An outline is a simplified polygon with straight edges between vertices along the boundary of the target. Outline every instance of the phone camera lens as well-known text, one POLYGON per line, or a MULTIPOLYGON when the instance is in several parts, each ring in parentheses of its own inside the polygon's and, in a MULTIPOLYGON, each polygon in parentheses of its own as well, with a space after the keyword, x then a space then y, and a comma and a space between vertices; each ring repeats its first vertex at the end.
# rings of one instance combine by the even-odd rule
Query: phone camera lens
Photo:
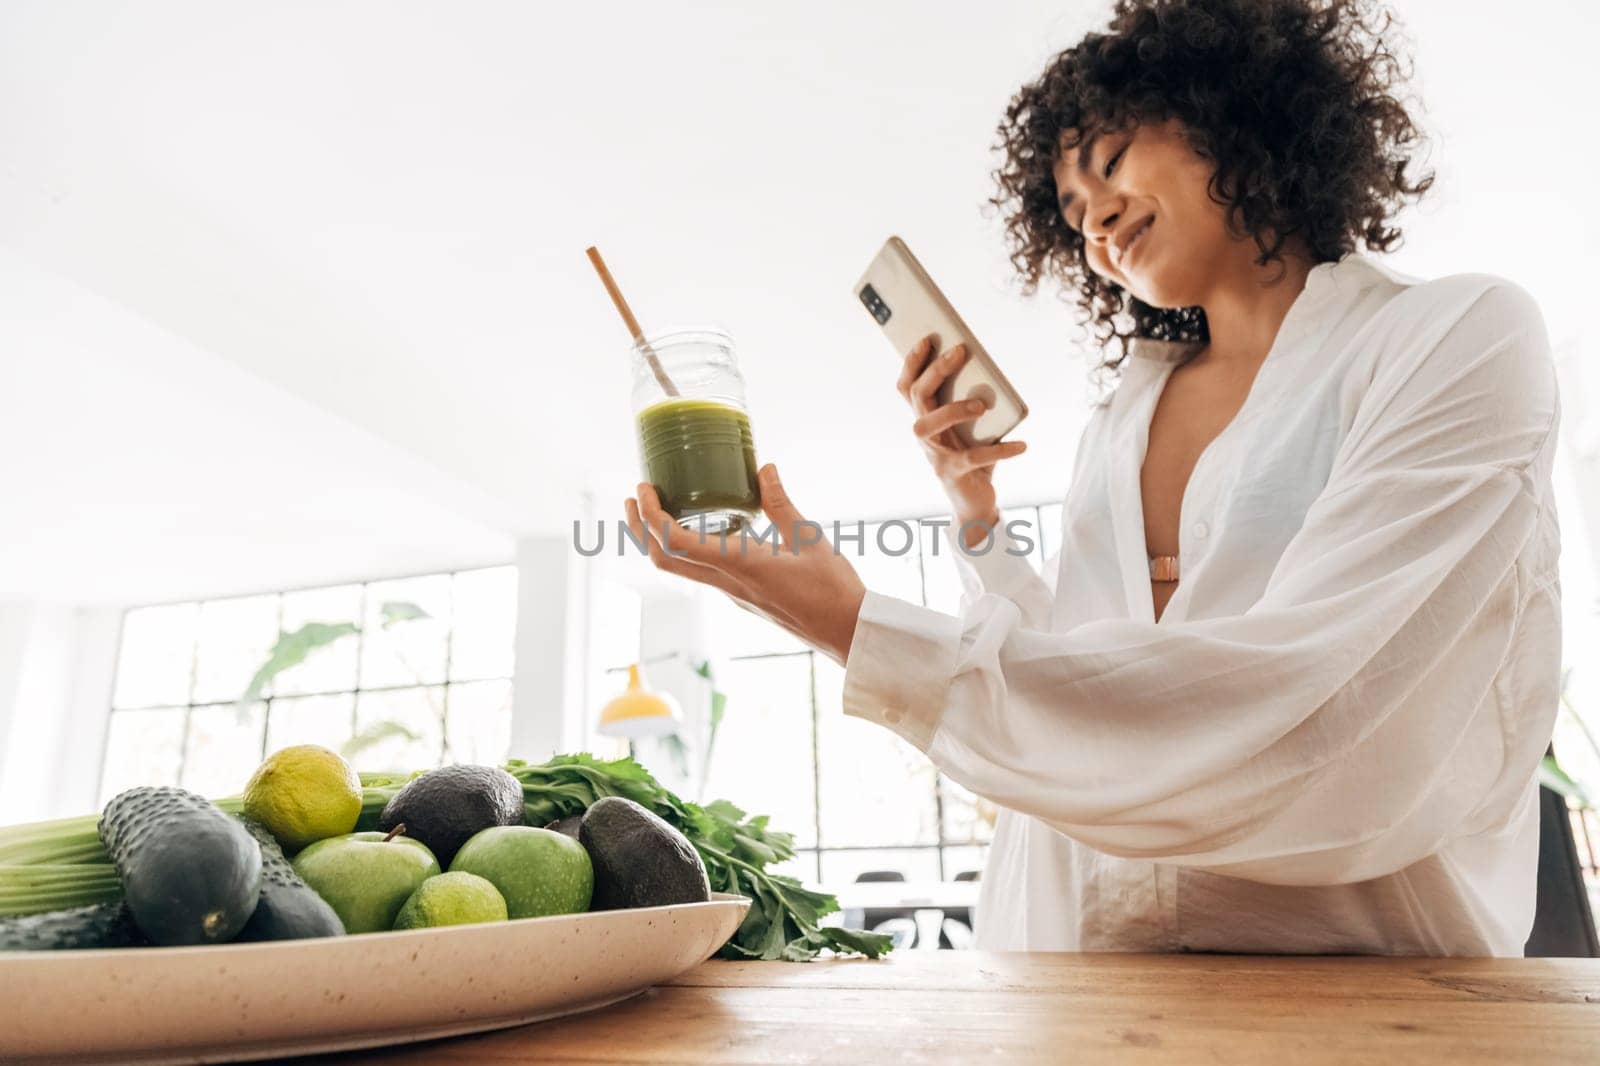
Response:
POLYGON ((891 316, 890 310, 873 287, 869 284, 864 286, 858 295, 863 304, 880 324, 886 323, 891 316))

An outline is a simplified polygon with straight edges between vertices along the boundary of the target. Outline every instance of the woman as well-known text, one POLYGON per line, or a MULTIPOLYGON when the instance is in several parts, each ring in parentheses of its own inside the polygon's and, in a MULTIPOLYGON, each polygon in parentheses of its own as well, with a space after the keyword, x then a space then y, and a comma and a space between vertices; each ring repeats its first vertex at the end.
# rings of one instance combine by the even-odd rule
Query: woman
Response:
MULTIPOLYGON (((898 385, 971 554, 955 552, 967 592, 955 617, 864 590, 848 561, 822 544, 740 555, 669 525, 648 485, 625 511, 661 568, 719 587, 846 665, 844 709, 904 736, 953 779, 1002 806, 979 898, 977 944, 985 949, 1520 955, 1532 923, 1538 834, 1536 769, 1554 727, 1559 663, 1558 535, 1550 482, 1558 401, 1542 316, 1525 291, 1491 274, 1461 274, 1425 281, 1399 274, 1359 250, 1386 251, 1399 240, 1391 215, 1432 182, 1408 178, 1416 129, 1391 90, 1399 66, 1382 36, 1388 25, 1359 0, 1122 0, 1106 33, 1088 35, 1015 96, 1001 126, 1005 162, 997 174, 1015 265, 1030 288, 1048 274, 1074 293, 1107 350, 1117 389, 1088 419, 1073 466, 1053 591, 1016 553, 999 523, 991 470, 1021 444, 962 449, 949 430, 976 413, 933 398, 962 355, 927 341, 909 354, 898 385)), ((764 508, 781 531, 801 520, 770 465, 761 470, 764 508)))

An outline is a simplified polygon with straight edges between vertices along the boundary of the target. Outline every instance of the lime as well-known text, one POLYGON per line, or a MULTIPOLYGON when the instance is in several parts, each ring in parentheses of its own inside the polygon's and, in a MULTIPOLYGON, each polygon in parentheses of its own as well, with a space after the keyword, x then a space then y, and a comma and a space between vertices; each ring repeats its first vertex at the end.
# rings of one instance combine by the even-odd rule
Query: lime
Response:
POLYGON ((262 823, 287 851, 294 852, 315 841, 352 832, 362 811, 362 790, 358 776, 339 754, 317 745, 297 745, 277 751, 261 764, 247 783, 243 799, 244 814, 262 823))
POLYGON ((505 899, 491 882, 474 874, 462 872, 450 872, 427 878, 406 901, 398 913, 394 926, 398 930, 499 921, 507 920, 508 913, 505 899))

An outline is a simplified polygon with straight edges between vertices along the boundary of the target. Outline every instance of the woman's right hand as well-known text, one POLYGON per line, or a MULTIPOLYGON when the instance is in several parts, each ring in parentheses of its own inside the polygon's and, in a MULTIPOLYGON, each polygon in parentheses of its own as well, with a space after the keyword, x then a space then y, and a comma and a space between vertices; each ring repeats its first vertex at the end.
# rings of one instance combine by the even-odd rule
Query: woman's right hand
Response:
POLYGON ((969 522, 984 524, 968 528, 965 539, 968 547, 974 547, 988 535, 987 527, 998 526, 999 519, 992 474, 995 463, 1023 452, 1027 446, 1020 440, 968 447, 954 432, 954 427, 977 419, 987 407, 981 400, 967 400, 937 406, 936 391, 964 363, 968 353, 961 343, 930 358, 937 349, 938 336, 929 334, 906 354, 897 388, 910 405, 915 418, 912 428, 950 501, 958 529, 969 522))

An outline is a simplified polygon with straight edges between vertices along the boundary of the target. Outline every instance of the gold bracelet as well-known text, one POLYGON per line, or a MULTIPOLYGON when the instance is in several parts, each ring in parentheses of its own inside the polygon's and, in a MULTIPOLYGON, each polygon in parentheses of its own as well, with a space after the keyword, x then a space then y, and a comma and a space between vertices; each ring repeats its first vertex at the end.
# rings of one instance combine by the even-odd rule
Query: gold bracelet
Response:
POLYGON ((1149 557, 1149 568, 1150 576, 1153 581, 1174 582, 1179 581, 1179 561, 1177 555, 1164 555, 1149 557))

